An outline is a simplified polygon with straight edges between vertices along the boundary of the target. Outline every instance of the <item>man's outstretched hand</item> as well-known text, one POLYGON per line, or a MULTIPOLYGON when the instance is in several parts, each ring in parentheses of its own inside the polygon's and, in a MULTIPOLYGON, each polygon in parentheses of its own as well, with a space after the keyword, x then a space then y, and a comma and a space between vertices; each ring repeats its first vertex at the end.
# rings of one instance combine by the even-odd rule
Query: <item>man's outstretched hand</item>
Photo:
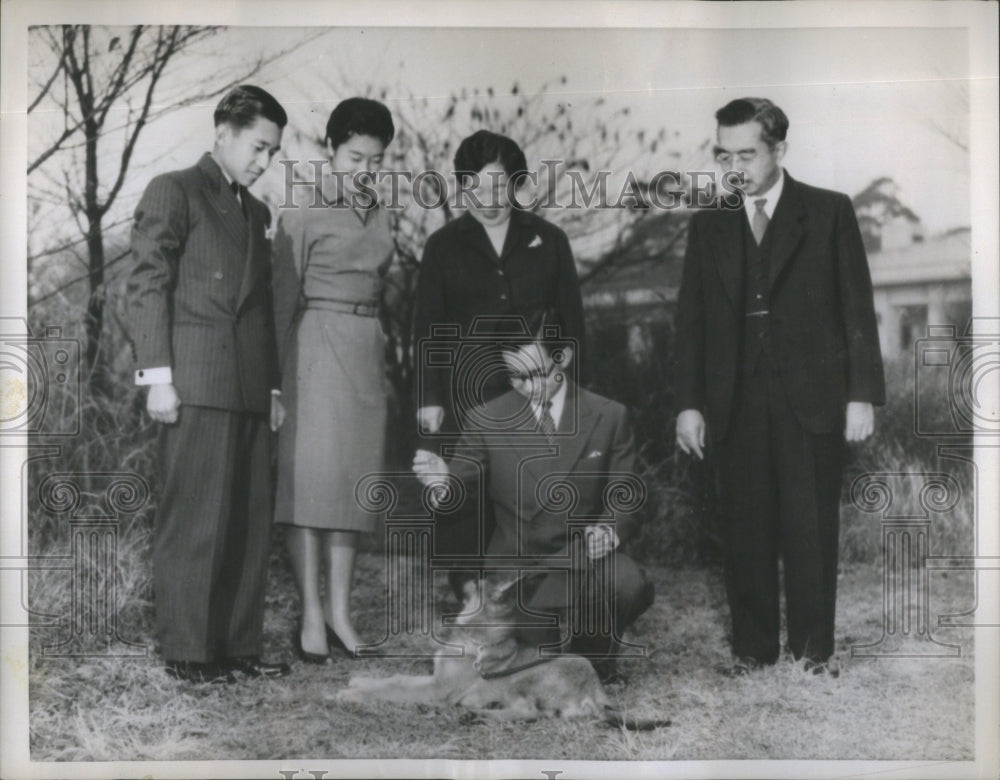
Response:
POLYGON ((426 486, 439 485, 446 485, 449 472, 447 464, 441 457, 430 451, 419 449, 414 456, 412 468, 419 481, 426 486))

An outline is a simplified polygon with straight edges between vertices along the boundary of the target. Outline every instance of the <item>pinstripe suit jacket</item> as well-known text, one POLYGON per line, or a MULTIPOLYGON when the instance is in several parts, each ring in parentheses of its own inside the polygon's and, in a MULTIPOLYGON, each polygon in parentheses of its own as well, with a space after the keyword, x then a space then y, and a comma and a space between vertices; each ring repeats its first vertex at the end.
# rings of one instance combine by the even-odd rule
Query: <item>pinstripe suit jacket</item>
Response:
POLYGON ((149 183, 135 213, 131 239, 133 262, 127 282, 127 320, 138 368, 169 366, 182 403, 238 411, 269 412, 271 389, 279 387, 278 367, 270 282, 270 245, 265 233, 270 217, 267 207, 243 189, 243 207, 230 189, 218 165, 207 152, 194 167, 159 175, 149 183))

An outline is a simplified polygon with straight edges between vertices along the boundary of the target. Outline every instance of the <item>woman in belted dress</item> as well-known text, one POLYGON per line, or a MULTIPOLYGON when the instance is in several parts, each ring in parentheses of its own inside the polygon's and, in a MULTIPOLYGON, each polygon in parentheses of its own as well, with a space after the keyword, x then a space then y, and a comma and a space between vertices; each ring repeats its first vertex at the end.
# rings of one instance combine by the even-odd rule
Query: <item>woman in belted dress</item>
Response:
POLYGON ((325 142, 331 165, 317 194, 297 187, 295 208, 281 212, 273 246, 275 315, 282 372, 282 399, 288 413, 279 438, 275 522, 286 524, 287 548, 302 603, 302 617, 294 640, 299 657, 307 662, 325 663, 334 651, 353 655, 360 641, 350 621, 349 602, 358 533, 372 531, 374 518, 355 502, 355 485, 363 475, 383 469, 387 390, 384 358, 386 343, 378 315, 384 275, 395 253, 387 213, 377 202, 366 204, 363 175, 376 173, 395 131, 390 111, 378 101, 352 97, 338 104, 328 119, 325 142), (320 590, 324 566, 326 589, 320 590))

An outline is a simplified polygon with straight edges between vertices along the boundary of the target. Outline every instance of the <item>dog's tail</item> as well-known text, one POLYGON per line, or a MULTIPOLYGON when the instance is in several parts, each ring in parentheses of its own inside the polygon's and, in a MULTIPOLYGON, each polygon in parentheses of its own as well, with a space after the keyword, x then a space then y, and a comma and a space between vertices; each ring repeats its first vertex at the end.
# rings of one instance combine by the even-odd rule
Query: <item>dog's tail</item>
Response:
POLYGON ((658 728, 669 727, 673 722, 669 719, 627 717, 617 708, 612 705, 605 705, 604 710, 604 718, 605 722, 618 728, 625 728, 632 731, 650 731, 658 728))

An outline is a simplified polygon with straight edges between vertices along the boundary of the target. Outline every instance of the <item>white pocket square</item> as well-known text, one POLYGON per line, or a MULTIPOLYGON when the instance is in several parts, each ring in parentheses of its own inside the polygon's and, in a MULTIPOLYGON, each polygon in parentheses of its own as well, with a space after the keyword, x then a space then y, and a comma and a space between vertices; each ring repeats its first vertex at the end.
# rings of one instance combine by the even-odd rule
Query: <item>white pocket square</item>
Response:
POLYGON ((602 456, 603 452, 599 450, 595 450, 590 452, 587 456, 588 460, 590 458, 596 458, 602 456))
POLYGON ((536 235, 530 243, 529 242, 528 248, 533 248, 542 245, 542 240, 540 236, 536 235))

